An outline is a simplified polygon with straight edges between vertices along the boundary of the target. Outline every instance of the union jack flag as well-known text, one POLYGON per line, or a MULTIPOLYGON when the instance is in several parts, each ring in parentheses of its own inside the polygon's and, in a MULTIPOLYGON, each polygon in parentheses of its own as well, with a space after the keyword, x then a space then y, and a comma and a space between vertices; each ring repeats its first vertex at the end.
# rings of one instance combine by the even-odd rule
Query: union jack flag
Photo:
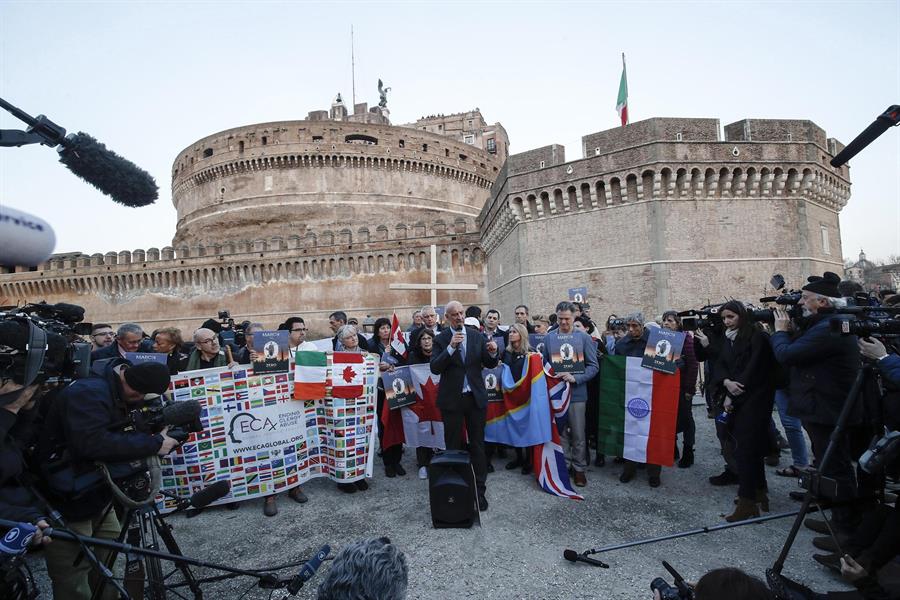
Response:
POLYGON ((567 422, 567 414, 571 397, 571 388, 570 384, 554 376, 553 371, 550 365, 545 364, 545 372, 552 411, 551 428, 551 440, 543 444, 533 447, 533 471, 539 484, 547 493, 572 499, 583 500, 583 496, 574 491, 570 481, 564 452, 560 442, 559 429, 565 426, 567 422))

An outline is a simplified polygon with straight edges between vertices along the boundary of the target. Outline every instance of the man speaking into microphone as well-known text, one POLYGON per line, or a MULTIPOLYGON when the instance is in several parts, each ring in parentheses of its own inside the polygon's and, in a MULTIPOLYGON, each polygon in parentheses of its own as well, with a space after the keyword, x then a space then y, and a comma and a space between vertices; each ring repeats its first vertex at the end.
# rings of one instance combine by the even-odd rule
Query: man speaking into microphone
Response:
POLYGON ((430 367, 432 372, 441 376, 437 400, 437 405, 441 412, 444 425, 445 446, 449 450, 463 450, 463 425, 465 424, 471 460, 475 474, 479 506, 482 511, 486 510, 488 505, 485 495, 487 468, 484 441, 487 401, 487 396, 482 375, 482 368, 495 368, 498 363, 498 349, 495 341, 488 341, 481 332, 464 326, 464 306, 456 300, 446 304, 445 315, 450 327, 435 337, 430 367))

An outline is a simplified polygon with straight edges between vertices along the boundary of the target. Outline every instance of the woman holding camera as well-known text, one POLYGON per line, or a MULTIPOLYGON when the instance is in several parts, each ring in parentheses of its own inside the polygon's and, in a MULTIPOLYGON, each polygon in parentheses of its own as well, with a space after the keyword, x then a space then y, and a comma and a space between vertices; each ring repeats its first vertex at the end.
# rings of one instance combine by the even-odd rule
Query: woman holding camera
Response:
POLYGON ((725 521, 732 522, 760 516, 759 509, 768 510, 768 501, 764 459, 767 451, 768 429, 774 402, 775 384, 774 378, 775 360, 766 334, 752 322, 752 318, 742 303, 733 300, 724 304, 719 312, 724 328, 715 367, 715 395, 725 413, 726 429, 733 442, 739 488, 736 509, 725 521))

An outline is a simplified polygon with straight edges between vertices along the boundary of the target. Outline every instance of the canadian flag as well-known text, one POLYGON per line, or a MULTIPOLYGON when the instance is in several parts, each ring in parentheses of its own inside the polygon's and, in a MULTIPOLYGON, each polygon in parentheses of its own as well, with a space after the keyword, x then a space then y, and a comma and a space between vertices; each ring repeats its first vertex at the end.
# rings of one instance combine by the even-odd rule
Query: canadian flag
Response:
POLYGON ((390 346, 396 353, 404 358, 408 356, 407 344, 404 333, 400 327, 399 319, 394 311, 392 316, 392 320, 390 338, 390 346))
POLYGON ((335 352, 333 356, 332 375, 332 397, 337 398, 356 398, 362 396, 364 391, 364 381, 363 370, 364 358, 362 354, 350 352, 335 352))

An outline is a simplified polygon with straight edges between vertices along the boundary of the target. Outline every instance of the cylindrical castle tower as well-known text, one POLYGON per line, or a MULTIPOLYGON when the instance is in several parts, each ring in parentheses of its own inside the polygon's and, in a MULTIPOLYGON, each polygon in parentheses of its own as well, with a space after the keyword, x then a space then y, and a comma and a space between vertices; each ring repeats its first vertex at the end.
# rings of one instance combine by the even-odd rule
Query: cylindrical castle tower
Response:
POLYGON ((266 123, 233 128, 199 140, 177 155, 172 174, 172 199, 179 215, 173 246, 206 245, 234 240, 297 236, 325 231, 384 225, 393 228, 396 223, 430 222, 439 219, 452 223, 464 220, 470 231, 500 168, 495 157, 483 150, 442 135, 388 124, 311 120, 266 123))

